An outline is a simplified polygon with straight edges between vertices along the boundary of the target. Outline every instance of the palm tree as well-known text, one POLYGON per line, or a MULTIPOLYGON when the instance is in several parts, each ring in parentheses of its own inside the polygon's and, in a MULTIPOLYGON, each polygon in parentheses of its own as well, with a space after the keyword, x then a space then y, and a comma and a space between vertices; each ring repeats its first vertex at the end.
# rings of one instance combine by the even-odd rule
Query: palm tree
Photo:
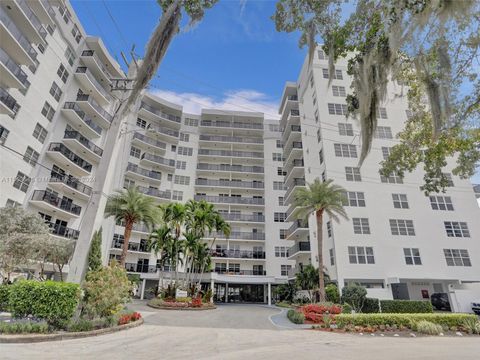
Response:
POLYGON ((183 253, 184 249, 184 241, 180 239, 182 232, 182 226, 184 225, 187 215, 187 213, 185 205, 180 203, 170 203, 161 207, 163 214, 163 220, 173 229, 174 235, 174 240, 170 247, 171 253, 174 258, 172 260, 172 265, 174 269, 175 273, 175 284, 179 283, 178 282, 178 264, 184 262, 180 257, 180 253, 183 253))
POLYGON ((172 262, 167 251, 169 245, 173 240, 171 235, 171 231, 168 225, 163 225, 153 230, 153 231, 150 235, 148 241, 148 250, 151 251, 153 250, 159 259, 160 261, 160 267, 159 290, 163 287, 163 267, 168 261, 172 262))
POLYGON ((307 188, 300 188, 295 191, 294 196, 294 206, 301 207, 300 214, 306 219, 315 212, 317 225, 317 236, 318 258, 319 266, 318 270, 319 278, 319 291, 320 301, 325 301, 326 297, 325 292, 323 256, 323 217, 325 212, 332 220, 339 222, 339 215, 344 218, 349 219, 343 206, 343 202, 345 198, 345 191, 342 187, 332 183, 334 181, 330 179, 322 183, 317 177, 313 183, 308 184, 307 188))
POLYGON ((131 187, 126 190, 119 190, 113 195, 109 197, 105 209, 105 217, 113 216, 117 222, 123 222, 125 227, 124 236, 124 241, 120 260, 120 264, 123 268, 126 259, 131 232, 134 224, 137 223, 142 222, 148 225, 154 223, 157 217, 158 212, 157 212, 154 199, 146 196, 143 193, 139 192, 137 187, 131 187))
POLYGON ((186 262, 185 271, 185 284, 188 289, 189 286, 190 275, 194 270, 195 260, 197 255, 200 244, 200 237, 194 232, 191 231, 184 233, 185 243, 185 264, 186 262))

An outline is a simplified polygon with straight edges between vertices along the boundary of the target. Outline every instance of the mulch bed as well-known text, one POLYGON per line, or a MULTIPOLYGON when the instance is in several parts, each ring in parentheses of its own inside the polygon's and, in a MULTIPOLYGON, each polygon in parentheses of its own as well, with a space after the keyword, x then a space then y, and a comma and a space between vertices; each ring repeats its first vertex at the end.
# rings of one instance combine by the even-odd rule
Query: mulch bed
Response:
POLYGON ((205 304, 201 307, 178 306, 161 304, 153 304, 147 303, 147 307, 148 306, 152 308, 163 310, 170 310, 191 311, 196 311, 213 310, 217 308, 214 304, 205 304))

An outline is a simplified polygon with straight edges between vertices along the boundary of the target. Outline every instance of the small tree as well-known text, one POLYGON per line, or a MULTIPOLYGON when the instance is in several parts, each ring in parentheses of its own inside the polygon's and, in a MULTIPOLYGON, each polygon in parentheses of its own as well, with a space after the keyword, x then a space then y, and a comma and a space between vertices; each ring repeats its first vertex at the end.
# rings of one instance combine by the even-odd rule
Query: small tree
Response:
POLYGON ((308 291, 309 301, 313 301, 315 292, 318 288, 319 282, 319 273, 313 265, 309 264, 304 266, 302 270, 296 274, 296 282, 301 289, 308 291))
POLYGON ((366 298, 367 293, 366 288, 358 284, 351 284, 346 286, 342 290, 342 303, 346 303, 350 305, 355 312, 361 312, 366 298))
POLYGON ((99 271, 102 267, 102 256, 101 252, 102 238, 102 227, 100 229, 94 232, 92 239, 88 256, 88 271, 99 271))
POLYGON ((52 239, 51 244, 50 257, 49 255, 50 260, 57 268, 60 276, 60 280, 63 281, 63 269, 66 264, 68 264, 72 256, 75 247, 75 243, 71 240, 59 239, 52 239))
POLYGON ((297 286, 295 282, 287 282, 289 283, 279 285, 276 289, 276 293, 280 301, 285 301, 291 303, 293 302, 297 292, 297 286))
POLYGON ((331 283, 331 284, 326 285, 325 289, 326 293, 326 300, 330 302, 337 303, 337 305, 340 301, 340 296, 338 288, 335 284, 331 283))

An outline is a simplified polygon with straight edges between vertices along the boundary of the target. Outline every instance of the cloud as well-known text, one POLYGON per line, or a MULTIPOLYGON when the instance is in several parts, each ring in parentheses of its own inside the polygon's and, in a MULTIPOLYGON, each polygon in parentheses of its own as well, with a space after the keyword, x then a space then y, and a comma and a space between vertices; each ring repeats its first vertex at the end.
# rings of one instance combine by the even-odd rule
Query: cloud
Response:
POLYGON ((234 90, 226 92, 219 98, 191 92, 184 92, 180 93, 167 90, 156 90, 152 92, 154 95, 176 104, 183 106, 183 111, 192 114, 200 114, 202 109, 208 109, 225 110, 261 112, 265 114, 265 118, 272 119, 278 119, 278 102, 268 97, 266 94, 253 90, 243 89, 245 90, 234 90))

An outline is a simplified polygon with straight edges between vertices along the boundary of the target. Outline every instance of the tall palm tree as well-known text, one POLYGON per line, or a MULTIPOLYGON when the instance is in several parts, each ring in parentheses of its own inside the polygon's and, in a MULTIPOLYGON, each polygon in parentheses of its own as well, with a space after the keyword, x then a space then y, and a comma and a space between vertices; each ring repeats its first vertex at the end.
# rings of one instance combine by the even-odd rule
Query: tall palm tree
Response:
POLYGON ((160 267, 159 290, 163 287, 163 266, 169 261, 171 264, 171 259, 167 250, 170 246, 169 245, 173 240, 170 229, 168 225, 163 225, 153 230, 149 237, 148 242, 148 250, 151 251, 153 250, 159 259, 160 261, 160 267))
POLYGON ((119 265, 124 266, 127 254, 129 242, 133 226, 136 223, 142 222, 148 225, 152 224, 156 221, 158 213, 154 199, 149 197, 138 191, 138 187, 131 187, 126 190, 117 190, 115 194, 110 196, 105 207, 105 218, 113 216, 117 222, 123 222, 125 227, 124 236, 124 241, 119 265))
POLYGON ((182 226, 184 225, 187 215, 187 213, 185 205, 180 203, 170 203, 162 207, 163 215, 163 220, 173 229, 174 235, 174 243, 171 244, 170 250, 174 257, 172 263, 175 273, 175 284, 179 283, 178 282, 178 264, 184 261, 180 258, 180 254, 184 252, 184 241, 180 239, 182 232, 182 226))
POLYGON ((315 213, 317 226, 317 236, 318 258, 319 266, 318 270, 319 276, 319 291, 320 301, 325 301, 326 297, 325 292, 323 256, 323 217, 325 212, 332 220, 339 222, 339 216, 349 219, 343 206, 343 202, 345 197, 345 191, 342 187, 332 183, 334 181, 330 179, 322 183, 317 177, 313 183, 308 184, 307 188, 300 188, 295 191, 294 196, 294 205, 301 208, 300 213, 306 220, 311 214, 315 213))
POLYGON ((184 233, 185 243, 185 286, 189 287, 190 274, 194 271, 195 261, 199 246, 200 246, 200 238, 193 230, 188 232, 184 233))

